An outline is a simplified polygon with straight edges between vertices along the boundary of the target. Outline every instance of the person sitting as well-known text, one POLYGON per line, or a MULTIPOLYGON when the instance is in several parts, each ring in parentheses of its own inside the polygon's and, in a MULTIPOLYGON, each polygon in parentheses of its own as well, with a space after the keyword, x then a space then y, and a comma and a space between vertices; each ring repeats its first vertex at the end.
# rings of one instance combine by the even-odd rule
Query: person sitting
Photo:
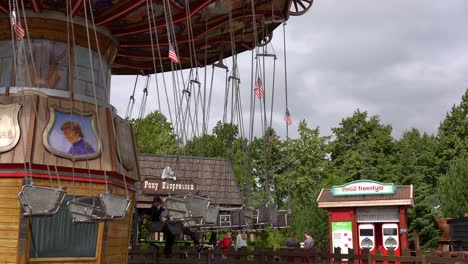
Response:
POLYGON ((286 241, 285 246, 291 248, 300 248, 300 242, 296 237, 296 233, 294 232, 292 232, 290 236, 286 241))
MULTIPOLYGON (((151 208, 152 231, 159 232, 163 232, 165 239, 165 253, 166 257, 172 257, 172 249, 174 242, 175 238, 175 234, 171 230, 170 224, 170 220, 167 209, 163 206, 163 201, 159 196, 155 196, 153 200, 153 204, 151 208)), ((193 241, 197 251, 201 251, 202 248, 199 242, 198 233, 191 230, 187 223, 182 226, 182 233, 189 236, 193 241)))
POLYGON ((164 252, 166 257, 172 257, 172 248, 174 241, 174 235, 170 230, 166 222, 168 220, 168 216, 167 211, 165 207, 163 207, 163 203, 162 199, 158 196, 153 198, 153 203, 151 209, 152 232, 163 232, 165 240, 165 250, 164 252))

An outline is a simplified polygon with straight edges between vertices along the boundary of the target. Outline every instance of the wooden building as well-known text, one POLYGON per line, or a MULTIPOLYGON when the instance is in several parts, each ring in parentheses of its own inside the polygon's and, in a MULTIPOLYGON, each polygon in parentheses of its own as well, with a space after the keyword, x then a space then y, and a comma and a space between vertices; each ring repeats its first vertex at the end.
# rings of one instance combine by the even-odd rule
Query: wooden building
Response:
POLYGON ((155 195, 163 197, 170 195, 182 195, 190 193, 209 198, 212 204, 224 207, 240 207, 243 203, 242 196, 233 171, 232 165, 230 160, 226 159, 186 156, 176 156, 145 154, 139 153, 138 156, 139 169, 141 174, 141 181, 135 185, 136 193, 136 208, 150 208, 155 195), (166 181, 170 184, 177 184, 174 186, 163 187, 161 176, 166 167, 170 167, 176 180, 166 181), (155 191, 155 184, 159 185, 155 191))
POLYGON ((452 250, 457 251, 468 251, 468 217, 466 214, 465 217, 464 217, 453 219, 448 220, 447 222, 450 226, 450 245, 452 250))
MULTIPOLYGON (((133 229, 140 231, 144 226, 150 215, 150 209, 154 197, 159 196, 163 198, 170 196, 178 196, 182 197, 188 194, 209 198, 210 205, 214 205, 224 208, 240 208, 243 204, 242 196, 233 171, 232 165, 230 160, 226 159, 186 156, 178 156, 145 154, 139 153, 138 157, 139 169, 141 173, 141 181, 136 183, 134 187, 136 191, 136 210, 133 229), (163 174, 169 170, 172 171, 170 179, 164 178, 163 174)), ((140 239, 148 239, 148 237, 143 237, 134 231, 133 244, 137 244, 140 239)), ((156 234, 157 238, 161 236, 156 234)))

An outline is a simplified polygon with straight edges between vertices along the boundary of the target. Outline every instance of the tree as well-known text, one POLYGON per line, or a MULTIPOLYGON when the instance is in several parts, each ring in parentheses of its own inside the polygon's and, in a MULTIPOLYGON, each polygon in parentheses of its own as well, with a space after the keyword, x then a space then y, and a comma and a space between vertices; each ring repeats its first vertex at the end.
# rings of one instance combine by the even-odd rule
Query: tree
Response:
POLYGON ((284 202, 284 198, 286 197, 285 186, 280 181, 282 180, 277 176, 281 174, 283 164, 282 163, 283 155, 281 149, 281 142, 273 129, 267 129, 266 134, 259 138, 254 138, 249 147, 248 151, 251 161, 251 174, 253 193, 253 198, 254 203, 263 203, 268 202, 280 205, 281 206, 284 202), (268 182, 269 188, 269 194, 266 193, 267 188, 266 183, 268 182))
POLYGON ((415 209, 408 209, 409 226, 410 242, 413 242, 413 230, 417 230, 420 238, 420 243, 422 247, 430 248, 435 247, 438 240, 438 231, 434 224, 433 219, 436 214, 434 208, 436 205, 434 191, 437 185, 437 179, 438 175, 437 168, 436 153, 437 149, 435 137, 425 133, 421 135, 422 134, 415 128, 404 132, 400 140, 395 142, 394 167, 394 183, 407 185, 411 184, 414 186, 415 202, 415 209))
POLYGON ((195 137, 191 139, 186 142, 185 149, 184 153, 189 155, 207 157, 213 157, 224 158, 230 156, 232 153, 232 145, 238 134, 238 128, 236 125, 224 123, 218 121, 216 125, 213 129, 213 135, 206 134, 199 137, 195 137))
POLYGON ((298 131, 300 136, 298 139, 292 139, 287 142, 284 151, 283 158, 286 163, 286 168, 283 173, 284 182, 290 193, 290 201, 292 213, 291 226, 298 234, 302 234, 306 231, 311 231, 318 247, 328 248, 328 230, 327 226, 328 220, 326 211, 319 208, 316 199, 320 192, 321 188, 325 187, 326 179, 325 171, 329 163, 326 153, 327 147, 330 137, 326 136, 324 137, 320 136, 319 128, 312 129, 307 127, 307 123, 304 120, 299 123, 298 131))
POLYGON ((455 159, 468 155, 468 88, 462 98, 460 105, 454 105, 440 125, 438 131, 437 139, 439 147, 439 156, 440 162, 439 166, 441 174, 446 174, 450 166, 450 163, 455 159))
POLYGON ((441 209, 445 217, 462 217, 466 213, 468 213, 468 157, 464 157, 452 161, 448 173, 440 177, 438 193, 441 209))
POLYGON ((177 153, 177 141, 175 136, 173 133, 173 129, 171 125, 163 114, 157 111, 147 114, 146 118, 133 120, 132 125, 135 132, 136 143, 138 152, 142 153, 163 154, 173 154, 177 153))
POLYGON ((339 127, 331 129, 337 139, 330 143, 329 152, 331 153, 332 165, 328 173, 332 175, 337 179, 346 182, 361 179, 370 179, 380 181, 387 181, 392 179, 392 168, 391 161, 388 157, 394 153, 393 138, 391 135, 392 127, 389 125, 381 125, 378 115, 369 117, 366 111, 362 112, 358 109, 352 116, 342 120, 339 127))

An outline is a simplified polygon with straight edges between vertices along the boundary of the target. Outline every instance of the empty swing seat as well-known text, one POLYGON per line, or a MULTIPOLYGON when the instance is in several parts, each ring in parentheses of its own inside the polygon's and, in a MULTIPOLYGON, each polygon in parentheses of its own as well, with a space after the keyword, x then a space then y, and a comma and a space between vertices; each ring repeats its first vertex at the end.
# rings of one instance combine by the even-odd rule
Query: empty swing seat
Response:
POLYGON ((166 197, 164 201, 165 206, 168 212, 169 217, 173 220, 188 220, 191 216, 190 212, 187 207, 185 201, 185 199, 181 197, 166 197))
POLYGON ((130 205, 130 201, 128 198, 114 195, 110 193, 102 193, 100 196, 101 205, 102 204, 106 214, 106 218, 110 220, 113 219, 123 219, 130 205))
POLYGON ((289 227, 288 220, 290 213, 288 210, 278 210, 277 214, 276 221, 273 222, 273 227, 278 228, 285 228, 289 227))
POLYGON ((245 226, 245 221, 243 217, 242 210, 243 209, 240 208, 236 209, 230 210, 230 214, 231 224, 232 227, 240 227, 245 226))
POLYGON ((88 197, 82 197, 68 201, 67 206, 71 216, 74 223, 88 223, 97 221, 106 220, 107 219, 107 215, 104 208, 102 203, 100 197, 96 196, 90 196, 88 197))
POLYGON ((243 218, 245 222, 246 225, 250 225, 254 224, 254 220, 256 219, 255 212, 256 212, 255 209, 249 206, 243 205, 242 208, 242 212, 243 218))
POLYGON ((260 206, 258 210, 257 220, 257 224, 261 225, 264 224, 270 224, 276 221, 277 215, 277 206, 275 205, 268 204, 264 204, 260 206))
POLYGON ((58 189, 46 187, 36 186, 33 184, 28 185, 23 185, 22 190, 18 195, 19 199, 24 210, 23 215, 27 217, 32 216, 51 216, 57 213, 64 198, 66 193, 65 189, 58 189))
POLYGON ((219 209, 219 207, 217 206, 209 205, 206 213, 204 219, 204 223, 208 225, 214 225, 218 223, 219 209))
POLYGON ((184 197, 185 204, 187 209, 190 213, 192 218, 200 218, 200 219, 204 218, 207 213, 208 208, 210 203, 210 200, 204 197, 194 196, 189 194, 184 197))

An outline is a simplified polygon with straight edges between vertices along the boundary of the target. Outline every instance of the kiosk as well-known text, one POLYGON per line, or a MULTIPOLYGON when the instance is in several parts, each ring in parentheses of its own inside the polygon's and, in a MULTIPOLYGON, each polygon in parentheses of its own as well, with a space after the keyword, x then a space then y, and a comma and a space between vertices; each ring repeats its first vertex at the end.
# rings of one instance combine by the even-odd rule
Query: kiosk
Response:
POLYGON ((400 255, 401 249, 408 249, 407 216, 407 207, 414 207, 413 190, 413 185, 405 185, 397 186, 392 183, 382 183, 370 180, 359 180, 337 186, 334 186, 330 189, 322 189, 317 200, 319 207, 328 211, 328 215, 330 240, 330 250, 336 247, 340 247, 343 253, 347 253, 349 248, 353 248, 355 252, 362 253, 363 249, 369 249, 371 254, 375 253, 379 248, 385 256, 390 249, 394 249, 395 255, 400 255))

